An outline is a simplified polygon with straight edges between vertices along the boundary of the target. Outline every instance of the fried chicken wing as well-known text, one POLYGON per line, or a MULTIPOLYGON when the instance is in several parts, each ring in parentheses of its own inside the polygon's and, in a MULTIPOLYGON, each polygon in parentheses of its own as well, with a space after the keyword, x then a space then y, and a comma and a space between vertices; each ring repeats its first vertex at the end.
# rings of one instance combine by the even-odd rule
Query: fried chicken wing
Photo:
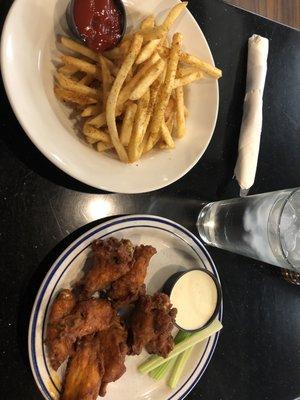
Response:
POLYGON ((73 294, 70 290, 64 289, 58 294, 51 307, 48 321, 47 334, 47 340, 50 340, 57 335, 57 331, 58 323, 61 319, 71 313, 71 312, 75 306, 76 302, 75 296, 73 294))
POLYGON ((109 382, 114 382, 120 378, 124 374, 126 370, 125 363, 125 358, 128 350, 127 343, 127 331, 119 318, 116 318, 114 322, 110 328, 97 334, 100 357, 102 357, 104 366, 104 374, 103 376, 99 394, 101 396, 105 396, 107 386, 109 382))
POLYGON ((69 360, 65 378, 62 400, 95 400, 99 394, 105 396, 108 383, 113 382, 120 378, 125 373, 126 369, 124 362, 127 352, 127 332, 119 317, 115 317, 111 327, 95 334, 86 336, 82 339, 76 347, 76 350, 69 360))
POLYGON ((157 293, 153 296, 145 295, 140 297, 137 303, 131 318, 130 325, 129 335, 130 355, 139 354, 145 345, 147 351, 151 354, 156 354, 166 358, 174 346, 174 341, 171 332, 173 328, 177 311, 171 304, 168 296, 162 293, 157 293))
POLYGON ((97 240, 92 243, 93 259, 93 264, 90 270, 85 275, 80 284, 82 292, 85 297, 89 297, 97 291, 105 289, 112 283, 128 272, 131 266, 133 255, 133 251, 134 249, 132 243, 128 240, 118 240, 112 237, 106 240, 97 240))
POLYGON ((72 290, 65 289, 60 292, 54 301, 52 305, 51 310, 49 316, 49 324, 54 324, 56 323, 62 318, 69 314, 75 306, 76 302, 76 299, 74 295, 71 291, 72 290))
POLYGON ((99 355, 97 350, 98 346, 98 339, 92 335, 84 337, 77 347, 75 353, 69 360, 66 372, 62 396, 62 400, 93 400, 97 399, 104 372, 103 359, 99 355))
POLYGON ((137 300, 140 295, 145 293, 145 289, 144 282, 147 272, 147 268, 152 257, 156 253, 156 249, 151 246, 146 246, 142 245, 136 247, 134 253, 131 270, 113 283, 108 295, 113 302, 116 307, 123 306, 132 303, 137 300))
POLYGON ((152 303, 151 296, 146 295, 142 295, 138 300, 135 306, 135 309, 131 317, 129 328, 129 354, 133 355, 137 355, 141 353, 143 346, 147 344, 154 336, 154 316, 152 312, 152 303))
POLYGON ((57 340, 60 330, 60 321, 65 317, 71 313, 74 308, 76 304, 76 300, 74 294, 69 290, 62 290, 58 295, 54 301, 51 308, 48 321, 46 337, 46 342, 48 346, 50 360, 52 367, 56 370, 59 366, 67 357, 70 351, 71 345, 67 339, 59 343, 57 340))
POLYGON ((146 349, 149 354, 156 354, 166 358, 174 346, 174 341, 171 333, 174 326, 175 318, 177 313, 177 309, 173 308, 169 298, 167 295, 161 293, 157 293, 153 296, 152 301, 154 309, 154 336, 146 345, 146 349))
POLYGON ((78 302, 72 312, 59 320, 56 326, 56 334, 52 336, 47 335, 47 342, 49 353, 50 362, 53 367, 56 371, 59 367, 72 352, 75 341, 83 337, 108 328, 110 325, 115 314, 115 312, 108 301, 101 299, 89 299, 89 300, 78 302))
POLYGON ((120 378, 126 372, 125 359, 127 354, 139 354, 144 346, 151 353, 157 354, 166 357, 174 345, 171 333, 173 327, 176 311, 170 303, 168 296, 158 293, 153 296, 146 296, 146 287, 144 283, 149 263, 156 250, 151 246, 140 245, 135 248, 129 240, 118 240, 114 237, 104 240, 97 240, 92 243, 93 259, 93 264, 80 281, 70 290, 62 290, 53 303, 50 310, 45 341, 48 349, 49 360, 53 369, 57 370, 69 356, 61 398, 63 400, 96 400, 98 395, 105 396, 108 384, 120 378), (116 308, 136 302, 128 328, 117 314, 116 308), (99 291, 99 297, 107 297, 106 301, 93 295, 99 291))

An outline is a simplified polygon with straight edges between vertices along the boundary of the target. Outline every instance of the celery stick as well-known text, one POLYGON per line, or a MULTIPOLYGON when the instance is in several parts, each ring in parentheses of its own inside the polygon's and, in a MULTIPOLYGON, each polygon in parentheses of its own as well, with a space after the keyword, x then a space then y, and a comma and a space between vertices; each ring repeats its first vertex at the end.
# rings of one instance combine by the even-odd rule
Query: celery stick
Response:
POLYGON ((177 356, 184 351, 207 338, 218 331, 222 328, 222 324, 217 320, 215 320, 206 328, 200 331, 193 334, 181 342, 175 345, 174 349, 170 353, 166 359, 162 357, 157 356, 153 357, 149 360, 147 360, 141 364, 138 368, 140 372, 145 374, 147 373, 168 361, 177 356))
MULTIPOLYGON (((189 348, 189 349, 182 353, 172 360, 172 366, 173 370, 169 379, 168 384, 170 388, 176 387, 177 382, 175 382, 175 386, 170 386, 170 381, 172 385, 172 380, 174 376, 175 371, 179 368, 183 361, 184 363, 182 369, 183 371, 186 362, 190 355, 193 350, 194 347, 189 348), (187 357, 186 361, 184 362, 182 358, 187 357), (189 354, 187 356, 186 352, 187 353, 189 354)), ((175 339, 175 343, 179 343, 192 335, 192 333, 191 332, 179 331, 175 339)), ((178 379, 179 381, 181 374, 181 372, 178 379)))
MULTIPOLYGON (((152 370, 149 374, 153 379, 157 380, 161 380, 173 366, 175 362, 175 358, 174 360, 167 361, 158 367, 152 370)), ((175 344, 179 343, 188 337, 192 335, 190 332, 180 331, 179 330, 174 340, 175 344)))
POLYGON ((177 344, 181 342, 192 335, 192 333, 190 332, 183 331, 179 330, 174 340, 175 344, 177 344))
POLYGON ((156 380, 160 380, 164 378, 168 371, 174 366, 175 360, 176 359, 172 359, 172 360, 165 362, 165 363, 149 372, 149 376, 156 380))
POLYGON ((191 347, 179 355, 177 356, 173 370, 170 377, 168 381, 168 386, 172 389, 176 387, 182 375, 185 366, 194 348, 195 347, 191 347))

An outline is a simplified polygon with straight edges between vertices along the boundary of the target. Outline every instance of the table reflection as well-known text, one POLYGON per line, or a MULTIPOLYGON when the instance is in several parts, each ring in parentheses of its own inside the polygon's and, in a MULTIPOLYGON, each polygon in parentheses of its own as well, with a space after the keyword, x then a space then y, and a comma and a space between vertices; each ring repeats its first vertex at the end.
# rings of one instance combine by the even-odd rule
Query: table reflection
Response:
POLYGON ((177 198, 165 196, 158 197, 150 194, 132 196, 128 195, 109 194, 107 195, 92 195, 85 197, 84 202, 81 206, 83 207, 83 213, 86 219, 86 222, 89 222, 113 216, 128 214, 148 214, 157 215, 171 219, 183 225, 189 229, 194 230, 199 212, 205 203, 203 201, 195 199, 177 198))

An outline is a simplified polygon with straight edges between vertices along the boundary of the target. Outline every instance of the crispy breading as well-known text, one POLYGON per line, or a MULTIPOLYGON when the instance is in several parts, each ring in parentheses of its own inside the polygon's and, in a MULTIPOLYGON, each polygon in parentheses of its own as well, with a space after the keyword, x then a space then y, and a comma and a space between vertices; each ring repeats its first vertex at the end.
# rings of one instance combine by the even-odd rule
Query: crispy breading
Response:
POLYGON ((113 309, 108 301, 101 299, 89 299, 89 300, 78 302, 74 309, 69 314, 58 320, 55 327, 55 334, 53 334, 53 324, 48 324, 48 332, 46 342, 47 342, 50 361, 53 369, 57 370, 59 367, 72 352, 75 341, 87 335, 109 328, 115 313, 113 309))
POLYGON ((118 307, 126 305, 136 301, 140 294, 143 294, 145 291, 144 281, 147 273, 147 268, 152 257, 156 253, 156 249, 151 246, 146 246, 142 245, 136 247, 134 253, 132 265, 128 273, 127 273, 113 283, 111 289, 108 294, 110 299, 114 302, 115 306, 118 307))
POLYGON ((84 296, 89 297, 97 291, 107 288, 110 284, 118 279, 129 271, 133 255, 133 244, 128 240, 118 240, 112 237, 106 240, 97 240, 92 244, 93 258, 93 264, 92 266, 85 275, 80 283, 84 296))
POLYGON ((129 332, 129 336, 130 354, 140 354, 144 345, 150 354, 156 354, 166 358, 174 346, 174 341, 171 332, 174 326, 175 318, 177 311, 172 305, 168 296, 162 293, 157 293, 152 296, 144 295, 139 298, 134 311, 131 317, 129 332))
POLYGON ((92 335, 84 337, 77 346, 73 355, 69 360, 66 372, 63 389, 62 400, 95 400, 97 397, 99 392, 102 379, 104 372, 103 360, 95 350, 97 349, 97 338, 92 335))
POLYGON ((100 357, 102 357, 104 368, 104 373, 100 389, 99 396, 105 396, 108 383, 117 381, 126 371, 125 362, 125 358, 128 350, 127 343, 127 331, 120 318, 116 318, 114 322, 110 328, 97 334, 100 357))

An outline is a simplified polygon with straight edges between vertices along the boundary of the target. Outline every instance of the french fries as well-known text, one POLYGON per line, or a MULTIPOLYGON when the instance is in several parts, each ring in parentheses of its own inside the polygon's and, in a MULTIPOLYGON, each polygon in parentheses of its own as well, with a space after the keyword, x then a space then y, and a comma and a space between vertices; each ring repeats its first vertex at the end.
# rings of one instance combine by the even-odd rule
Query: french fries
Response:
POLYGON ((164 60, 161 59, 155 63, 147 72, 147 76, 146 74, 139 82, 135 88, 132 92, 130 96, 130 100, 138 100, 148 91, 150 87, 163 71, 165 64, 164 60))
POLYGON ((60 86, 65 89, 79 94, 88 96, 97 100, 100 98, 100 91, 80 83, 76 82, 60 73, 57 73, 55 76, 60 86))
POLYGON ((162 25, 165 29, 168 32, 176 20, 187 6, 188 2, 183 2, 178 4, 171 9, 162 25))
POLYGON ((70 50, 80 54, 92 60, 97 61, 98 59, 98 57, 96 53, 85 46, 80 44, 69 38, 65 37, 61 37, 61 42, 64 47, 70 50))
POLYGON ((121 143, 125 146, 128 146, 130 141, 131 136, 134 122, 135 120, 135 116, 137 109, 137 104, 135 103, 129 103, 127 106, 124 116, 120 136, 121 143))
POLYGON ((141 29, 135 32, 132 32, 126 35, 122 44, 126 43, 128 40, 132 40, 132 37, 137 34, 143 36, 144 43, 155 39, 160 39, 164 38, 167 33, 167 29, 162 26, 155 26, 153 27, 141 29))
POLYGON ((62 62, 67 66, 71 66, 75 68, 79 71, 85 72, 92 75, 97 75, 98 71, 97 66, 88 62, 72 56, 62 55, 61 58, 62 62))
POLYGON ((161 40, 162 39, 155 39, 150 41, 143 47, 136 61, 137 66, 138 65, 142 63, 151 57, 154 52, 158 46, 161 40))
POLYGON ((57 85, 54 86, 54 91, 57 97, 63 101, 77 104, 85 106, 86 105, 92 104, 97 102, 98 101, 93 98, 88 96, 81 93, 75 92, 71 90, 68 90, 64 88, 57 85))
POLYGON ((159 139, 159 134, 166 109, 172 92, 177 70, 179 58, 179 53, 181 48, 182 42, 182 36, 180 33, 176 33, 173 37, 172 46, 170 52, 170 57, 168 61, 167 70, 165 80, 160 89, 160 91, 150 124, 150 136, 147 143, 146 150, 147 151, 151 150, 158 141, 159 139))
POLYGON ((138 103, 137 108, 136 116, 134 122, 132 134, 129 145, 128 149, 128 153, 130 162, 136 162, 139 157, 140 149, 143 139, 145 132, 147 116, 147 112, 150 99, 150 90, 148 89, 144 95, 140 99, 138 103))
POLYGON ((120 56, 120 48, 116 47, 111 50, 107 51, 105 51, 104 56, 110 60, 113 61, 119 58, 120 56))
POLYGON ((85 123, 83 130, 84 135, 92 139, 97 139, 97 141, 101 141, 105 143, 111 144, 110 136, 106 133, 103 131, 92 126, 87 123, 85 123))
POLYGON ((196 72, 201 72, 198 68, 187 66, 183 66, 185 67, 179 67, 177 73, 176 77, 178 78, 182 78, 188 75, 192 74, 196 72))
MULTIPOLYGON (((103 112, 95 117, 89 121, 89 125, 90 124, 98 128, 103 127, 101 126, 107 125, 106 112, 103 112)), ((123 112, 124 111, 119 108, 117 108, 116 111, 116 117, 120 116, 123 112)))
POLYGON ((119 138, 116 123, 116 110, 118 97, 121 90, 123 84, 127 76, 137 57, 142 46, 143 41, 143 37, 137 33, 133 38, 131 46, 127 55, 118 73, 114 82, 110 93, 107 100, 106 109, 106 119, 108 128, 111 138, 113 144, 121 161, 126 162, 128 161, 128 156, 126 151, 119 138))
POLYGON ((97 139, 95 139, 85 136, 85 140, 88 144, 95 145, 93 144, 99 143, 97 139))
POLYGON ((100 153, 114 151, 122 163, 137 162, 143 155, 156 147, 160 151, 175 149, 177 140, 186 136, 186 119, 188 115, 184 93, 186 86, 203 79, 218 79, 223 75, 221 70, 193 55, 186 53, 182 48, 183 36, 179 33, 174 34, 170 45, 168 34, 174 23, 186 8, 188 2, 182 2, 175 5, 169 12, 161 25, 156 25, 154 15, 147 16, 136 30, 128 33, 117 47, 102 54, 98 54, 85 46, 67 37, 61 37, 60 42, 66 53, 60 56, 61 63, 55 74, 54 92, 58 99, 74 107, 77 113, 83 120, 82 136, 88 144, 100 153))
POLYGON ((166 124, 165 120, 163 119, 161 127, 161 136, 168 148, 174 148, 175 146, 175 144, 170 132, 167 125, 166 124))
POLYGON ((141 30, 154 28, 155 24, 155 19, 153 15, 151 15, 147 17, 142 21, 140 28, 141 28, 141 30))
POLYGON ((164 75, 163 74, 160 78, 155 81, 150 90, 150 99, 147 112, 145 127, 145 133, 143 139, 143 140, 140 146, 139 157, 139 159, 144 152, 145 152, 145 148, 148 141, 150 135, 149 126, 150 119, 153 113, 154 108, 156 104, 158 93, 164 79, 164 75))
POLYGON ((176 88, 176 106, 177 114, 176 112, 177 124, 177 137, 180 138, 184 136, 185 134, 185 121, 184 98, 183 87, 181 86, 176 88))
POLYGON ((181 78, 175 79, 174 82, 173 89, 187 85, 197 80, 199 80, 203 78, 203 74, 201 71, 198 71, 194 72, 181 78))
POLYGON ((70 76, 76 73, 77 71, 78 73, 78 69, 76 67, 69 65, 64 65, 58 69, 58 73, 59 72, 65 75, 70 76))
POLYGON ((104 143, 102 142, 98 142, 96 146, 98 152, 102 152, 112 149, 114 146, 111 144, 104 143))
POLYGON ((95 104, 87 107, 82 111, 81 116, 84 117, 89 117, 97 115, 101 112, 101 108, 99 104, 95 104))
POLYGON ((173 127, 174 129, 175 120, 174 116, 175 112, 173 111, 170 115, 167 121, 166 120, 166 124, 171 135, 173 135, 173 127))
MULTIPOLYGON (((187 64, 195 67, 206 73, 209 76, 215 79, 218 79, 222 77, 222 71, 219 69, 202 60, 197 57, 181 51, 180 56, 180 61, 187 64)), ((169 49, 165 47, 159 47, 158 50, 159 53, 162 58, 165 58, 169 56, 170 49, 169 49)))
POLYGON ((111 85, 112 80, 110 71, 108 67, 108 65, 104 57, 100 55, 99 54, 99 59, 101 68, 102 78, 103 100, 103 105, 104 105, 103 109, 104 109, 107 101, 108 96, 110 91, 111 85))
POLYGON ((160 57, 156 52, 145 64, 133 77, 130 82, 127 83, 123 88, 118 99, 118 105, 121 107, 129 98, 131 93, 134 89, 140 80, 143 78, 153 64, 154 65, 160 58, 160 57))
POLYGON ((201 60, 197 57, 184 52, 183 51, 180 55, 180 60, 185 63, 196 67, 207 74, 208 75, 216 79, 218 79, 222 77, 222 71, 219 69, 202 60, 201 60))
POLYGON ((88 86, 95 80, 95 76, 94 76, 90 74, 86 74, 84 77, 79 80, 79 83, 84 85, 88 86))

